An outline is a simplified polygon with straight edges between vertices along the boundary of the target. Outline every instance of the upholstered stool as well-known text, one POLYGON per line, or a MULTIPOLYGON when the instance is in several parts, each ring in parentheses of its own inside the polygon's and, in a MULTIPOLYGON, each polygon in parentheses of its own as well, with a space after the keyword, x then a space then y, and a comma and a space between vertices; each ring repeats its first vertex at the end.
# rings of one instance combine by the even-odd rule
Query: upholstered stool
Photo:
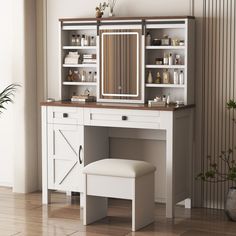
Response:
POLYGON ((86 166, 83 171, 85 178, 85 196, 83 220, 84 225, 90 224, 107 216, 107 197, 124 199, 128 199, 132 200, 132 231, 135 231, 153 222, 154 220, 154 173, 156 169, 154 166, 149 163, 142 161, 119 159, 102 159, 86 166))

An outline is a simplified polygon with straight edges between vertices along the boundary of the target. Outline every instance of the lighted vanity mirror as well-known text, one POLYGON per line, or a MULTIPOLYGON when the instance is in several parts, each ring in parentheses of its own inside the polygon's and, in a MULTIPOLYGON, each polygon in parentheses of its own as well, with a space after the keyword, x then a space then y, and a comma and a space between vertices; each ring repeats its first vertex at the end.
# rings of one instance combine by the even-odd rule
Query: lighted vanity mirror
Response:
POLYGON ((130 29, 127 27, 124 29, 100 29, 100 81, 99 96, 100 100, 105 100, 115 102, 115 101, 124 102, 142 102, 142 51, 142 35, 141 26, 136 26, 135 29, 130 29))

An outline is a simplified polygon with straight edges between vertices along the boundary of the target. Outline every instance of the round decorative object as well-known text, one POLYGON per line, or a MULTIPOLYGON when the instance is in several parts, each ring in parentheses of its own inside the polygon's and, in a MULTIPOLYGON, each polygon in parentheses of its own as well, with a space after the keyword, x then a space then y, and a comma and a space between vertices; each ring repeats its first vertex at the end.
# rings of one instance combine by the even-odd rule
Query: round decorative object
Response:
POLYGON ((225 205, 225 212, 228 218, 233 221, 236 221, 236 188, 234 187, 233 187, 229 189, 226 200, 225 205))

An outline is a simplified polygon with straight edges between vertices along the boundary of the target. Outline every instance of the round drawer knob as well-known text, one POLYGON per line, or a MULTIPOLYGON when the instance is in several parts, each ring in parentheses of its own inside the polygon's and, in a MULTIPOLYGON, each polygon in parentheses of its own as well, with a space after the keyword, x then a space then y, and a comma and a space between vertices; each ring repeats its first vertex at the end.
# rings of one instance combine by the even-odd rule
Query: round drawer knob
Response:
POLYGON ((122 120, 124 121, 129 119, 128 118, 127 116, 122 116, 122 120))

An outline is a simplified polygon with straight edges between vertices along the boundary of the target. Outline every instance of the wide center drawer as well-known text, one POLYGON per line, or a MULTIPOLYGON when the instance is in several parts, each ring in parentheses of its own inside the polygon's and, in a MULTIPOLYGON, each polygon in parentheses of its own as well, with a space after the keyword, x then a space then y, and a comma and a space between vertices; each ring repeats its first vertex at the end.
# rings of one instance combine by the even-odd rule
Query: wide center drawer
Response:
POLYGON ((83 108, 67 107, 56 107, 51 106, 53 107, 48 107, 48 123, 55 124, 83 124, 83 108))
POLYGON ((136 128, 156 129, 160 128, 160 111, 149 111, 145 110, 145 111, 135 110, 131 110, 103 109, 90 109, 88 108, 84 110, 85 124, 86 125, 98 126, 113 127, 136 128))

